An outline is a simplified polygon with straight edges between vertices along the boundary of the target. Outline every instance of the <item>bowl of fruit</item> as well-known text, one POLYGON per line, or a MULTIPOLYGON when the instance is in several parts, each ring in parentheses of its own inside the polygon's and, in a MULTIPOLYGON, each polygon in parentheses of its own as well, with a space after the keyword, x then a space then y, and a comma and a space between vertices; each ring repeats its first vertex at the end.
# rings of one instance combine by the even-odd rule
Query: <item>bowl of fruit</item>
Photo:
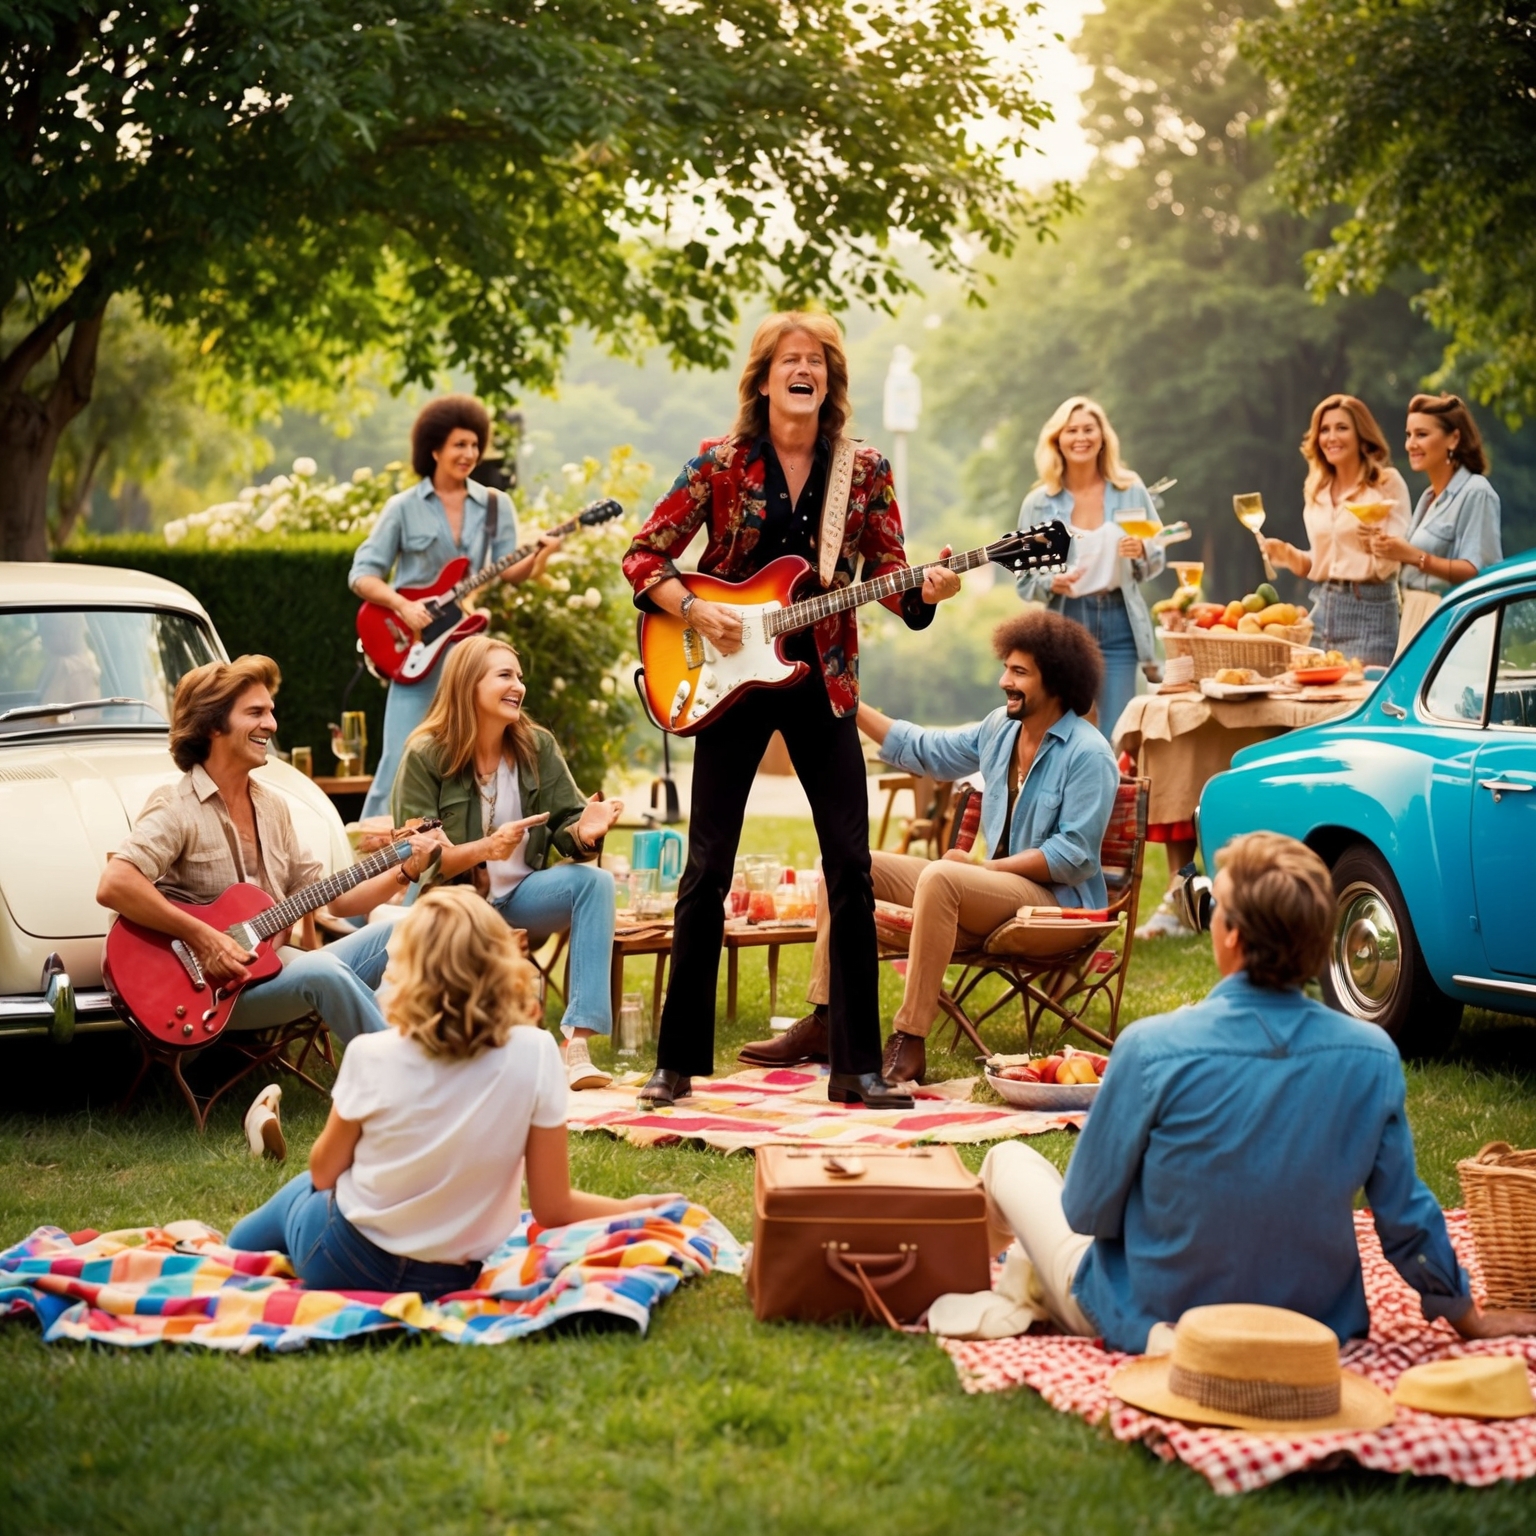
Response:
POLYGON ((987 1082, 1006 1102, 1015 1107, 1034 1110, 1089 1109, 1092 1105, 1108 1060, 1105 1056, 1067 1048, 1061 1052, 1043 1057, 1024 1055, 994 1055, 985 1062, 987 1082))

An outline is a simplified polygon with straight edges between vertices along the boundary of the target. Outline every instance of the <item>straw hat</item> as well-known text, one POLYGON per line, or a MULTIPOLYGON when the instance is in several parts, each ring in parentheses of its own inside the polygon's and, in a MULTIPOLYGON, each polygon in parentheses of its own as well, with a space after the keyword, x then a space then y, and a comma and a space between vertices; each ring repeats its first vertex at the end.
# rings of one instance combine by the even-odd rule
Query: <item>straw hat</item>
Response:
POLYGON ((1372 1430, 1390 1424, 1395 1414, 1390 1397, 1363 1377, 1340 1369, 1337 1337, 1330 1328, 1294 1311, 1259 1305, 1231 1304, 1191 1308, 1177 1322, 1172 1355, 1145 1359, 1126 1366, 1111 1379, 1110 1391, 1127 1403, 1166 1418, 1273 1434, 1305 1434, 1348 1429, 1372 1430))
POLYGON ((1438 1360, 1411 1368, 1402 1374, 1392 1395, 1397 1404, 1443 1416, 1508 1419, 1536 1414, 1536 1401, 1533 1397, 1525 1361, 1513 1356, 1467 1356, 1438 1360))

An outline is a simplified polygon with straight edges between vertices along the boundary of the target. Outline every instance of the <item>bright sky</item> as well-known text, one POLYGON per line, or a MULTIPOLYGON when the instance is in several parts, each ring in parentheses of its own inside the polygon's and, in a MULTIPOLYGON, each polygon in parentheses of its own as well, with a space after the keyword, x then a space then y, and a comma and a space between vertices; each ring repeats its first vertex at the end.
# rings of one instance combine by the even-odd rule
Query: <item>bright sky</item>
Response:
POLYGON ((1043 43, 1031 62, 1037 91, 1052 109, 1056 120, 1044 127, 1036 139, 1043 154, 1027 156, 1023 164, 1023 178, 1030 186, 1043 186, 1059 179, 1078 181, 1086 172, 1093 154, 1077 121, 1081 112, 1079 93, 1090 82, 1092 71, 1075 56, 1069 45, 1080 30, 1084 16, 1104 9, 1100 0, 1044 0, 1041 14, 1034 20, 1043 43), (1066 41, 1056 41, 1054 33, 1060 33, 1066 41))

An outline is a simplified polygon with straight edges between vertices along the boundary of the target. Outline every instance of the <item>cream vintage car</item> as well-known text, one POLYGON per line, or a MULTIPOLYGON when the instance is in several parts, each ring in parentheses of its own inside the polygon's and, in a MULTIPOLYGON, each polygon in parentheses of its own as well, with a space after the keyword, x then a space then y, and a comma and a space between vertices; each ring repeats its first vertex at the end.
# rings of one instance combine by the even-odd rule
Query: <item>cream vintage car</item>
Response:
MULTIPOLYGON (((101 957, 110 914, 94 901, 105 858, 120 844, 152 790, 177 776, 168 748, 168 711, 176 683, 187 670, 227 655, 205 610, 187 591, 165 580, 130 570, 70 564, 0 563, 0 1036, 49 1033, 62 1043, 81 1030, 122 1028, 102 987, 101 957)), ((336 809, 314 782, 276 758, 262 770, 263 781, 285 795, 299 840, 330 874, 354 859, 336 809)))

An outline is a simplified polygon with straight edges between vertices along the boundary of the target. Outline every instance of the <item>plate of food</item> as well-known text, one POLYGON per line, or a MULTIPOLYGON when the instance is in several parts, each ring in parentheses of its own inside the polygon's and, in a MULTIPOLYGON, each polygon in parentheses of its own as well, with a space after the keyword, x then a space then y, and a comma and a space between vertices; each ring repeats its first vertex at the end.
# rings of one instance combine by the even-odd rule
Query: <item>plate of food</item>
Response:
POLYGON ((1043 1058, 1024 1055, 994 1055, 985 1062, 986 1077, 990 1086, 1011 1106, 1024 1109, 1054 1111, 1092 1108, 1108 1058, 1092 1053, 1069 1049, 1043 1058))
POLYGON ((1349 670, 1347 662, 1320 666, 1297 667, 1292 669, 1292 675, 1297 683, 1306 686, 1329 685, 1338 682, 1345 677, 1349 670))
POLYGON ((1200 690, 1203 695, 1218 700, 1232 700, 1268 696, 1274 689, 1278 680, 1265 677, 1252 668, 1221 668, 1212 677, 1200 679, 1200 690))

